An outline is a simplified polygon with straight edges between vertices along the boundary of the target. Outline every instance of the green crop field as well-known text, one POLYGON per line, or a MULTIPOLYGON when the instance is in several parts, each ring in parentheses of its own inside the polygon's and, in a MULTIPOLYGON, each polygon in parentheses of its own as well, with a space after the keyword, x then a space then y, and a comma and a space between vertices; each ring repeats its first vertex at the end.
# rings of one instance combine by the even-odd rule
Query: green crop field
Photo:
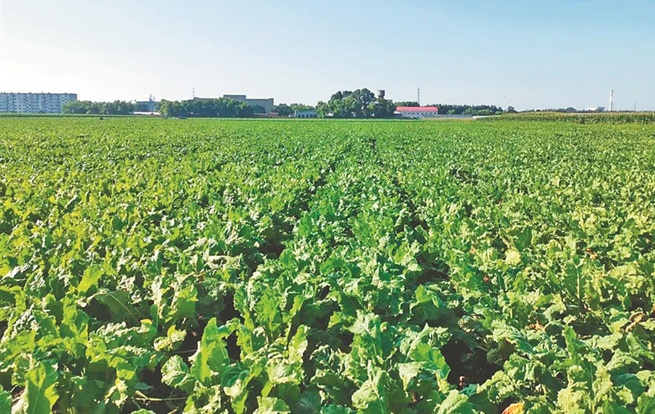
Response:
POLYGON ((655 413, 655 124, 601 122, 597 124, 516 119, 487 122, 260 121, 64 118, 0 118, 0 413, 8 413, 382 413, 655 413))

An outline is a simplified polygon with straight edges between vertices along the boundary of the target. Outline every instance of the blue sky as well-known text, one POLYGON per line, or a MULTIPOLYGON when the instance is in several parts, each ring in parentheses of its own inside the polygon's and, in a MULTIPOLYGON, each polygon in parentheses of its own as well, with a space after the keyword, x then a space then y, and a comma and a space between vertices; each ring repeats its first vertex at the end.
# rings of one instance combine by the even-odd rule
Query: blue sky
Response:
POLYGON ((0 92, 76 92, 82 100, 142 100, 152 94, 159 99, 189 99, 195 87, 196 96, 217 97, 227 93, 242 93, 252 97, 274 97, 277 102, 302 102, 311 104, 328 99, 334 91, 364 87, 386 90, 389 98, 396 100, 415 100, 417 87, 421 87, 421 103, 443 103, 513 105, 516 109, 608 106, 609 89, 614 89, 616 109, 655 109, 655 0, 604 0, 406 1, 338 0, 327 2, 291 0, 271 1, 179 1, 2 0, 0 92))

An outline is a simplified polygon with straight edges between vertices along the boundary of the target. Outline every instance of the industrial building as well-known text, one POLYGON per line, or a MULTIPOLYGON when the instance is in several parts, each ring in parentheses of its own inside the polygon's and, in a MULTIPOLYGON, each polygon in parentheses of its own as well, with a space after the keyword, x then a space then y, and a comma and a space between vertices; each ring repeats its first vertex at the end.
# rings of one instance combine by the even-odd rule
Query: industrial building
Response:
POLYGON ((77 100, 77 94, 69 93, 0 93, 0 113, 39 113, 54 114, 61 113, 65 103, 77 100))
POLYGON ((246 95, 237 95, 227 94, 222 96, 225 99, 229 99, 237 101, 246 103, 253 106, 258 106, 262 107, 265 111, 267 113, 273 112, 274 106, 275 106, 274 102, 274 98, 247 98, 246 95))
POLYGON ((397 115, 402 118, 411 118, 415 119, 432 118, 438 116, 438 108, 433 106, 427 107, 397 107, 395 113, 397 115))
POLYGON ((315 110, 298 110, 296 111, 295 111, 293 116, 296 118, 317 118, 318 114, 315 110))
POLYGON ((160 102, 155 100, 155 99, 151 94, 148 101, 135 101, 135 112, 146 113, 153 113, 159 110, 160 102))

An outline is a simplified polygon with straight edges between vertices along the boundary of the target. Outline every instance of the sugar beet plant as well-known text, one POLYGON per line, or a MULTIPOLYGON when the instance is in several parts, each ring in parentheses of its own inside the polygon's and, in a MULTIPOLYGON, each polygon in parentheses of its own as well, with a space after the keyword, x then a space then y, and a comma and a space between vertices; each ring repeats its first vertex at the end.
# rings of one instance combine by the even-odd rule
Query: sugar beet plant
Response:
POLYGON ((649 413, 655 411, 655 294, 653 244, 655 233, 655 128, 642 125, 587 125, 523 122, 463 123, 238 121, 109 119, 2 119, 0 126, 0 412, 79 413, 167 412, 208 413, 483 413, 510 412, 649 413))

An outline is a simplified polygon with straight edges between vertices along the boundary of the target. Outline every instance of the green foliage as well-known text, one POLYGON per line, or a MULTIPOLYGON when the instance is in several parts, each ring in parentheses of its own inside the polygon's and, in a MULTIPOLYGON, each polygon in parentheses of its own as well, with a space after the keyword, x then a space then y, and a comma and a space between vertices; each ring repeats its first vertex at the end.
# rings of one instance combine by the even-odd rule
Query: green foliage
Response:
POLYGON ((396 106, 393 102, 380 97, 376 97, 374 93, 367 89, 363 88, 352 91, 339 91, 334 94, 327 103, 323 102, 318 103, 316 110, 319 117, 348 118, 372 118, 381 119, 393 117, 396 106))
POLYGON ((503 113, 503 109, 494 105, 469 105, 447 104, 433 104, 429 106, 435 106, 439 108, 439 114, 460 115, 483 116, 495 115, 503 113))
POLYGON ((416 101, 400 101, 398 102, 394 102, 396 106, 403 107, 420 107, 421 105, 416 101))
POLYGON ((283 117, 288 117, 293 115, 294 114, 294 110, 288 105, 283 103, 275 106, 273 111, 278 113, 278 116, 283 117))
POLYGON ((275 106, 273 112, 277 112, 279 117, 288 117, 294 115, 296 111, 308 111, 316 109, 312 106, 303 104, 293 103, 289 105, 283 103, 275 106))
POLYGON ((262 112, 263 108, 259 107, 255 107, 245 102, 241 102, 227 98, 220 98, 216 99, 195 99, 183 101, 171 101, 161 100, 159 111, 163 117, 180 117, 184 118, 189 117, 216 118, 246 118, 251 117, 256 113, 262 112))
POLYGON ((56 365, 51 361, 41 361, 32 366, 26 376, 26 383, 24 391, 17 403, 17 411, 32 414, 50 414, 52 407, 57 400, 58 396, 55 388, 57 383, 57 372, 56 365))
POLYGON ((343 413, 496 413, 509 406, 536 413, 565 412, 651 413, 655 396, 655 283, 654 130, 648 125, 498 122, 328 122, 304 123, 210 120, 1 118, 0 133, 0 412, 120 413, 124 412, 343 413))
POLYGON ((117 100, 112 102, 71 101, 67 101, 64 105, 61 111, 65 114, 90 114, 113 115, 128 115, 133 113, 136 108, 134 103, 130 102, 117 100))

